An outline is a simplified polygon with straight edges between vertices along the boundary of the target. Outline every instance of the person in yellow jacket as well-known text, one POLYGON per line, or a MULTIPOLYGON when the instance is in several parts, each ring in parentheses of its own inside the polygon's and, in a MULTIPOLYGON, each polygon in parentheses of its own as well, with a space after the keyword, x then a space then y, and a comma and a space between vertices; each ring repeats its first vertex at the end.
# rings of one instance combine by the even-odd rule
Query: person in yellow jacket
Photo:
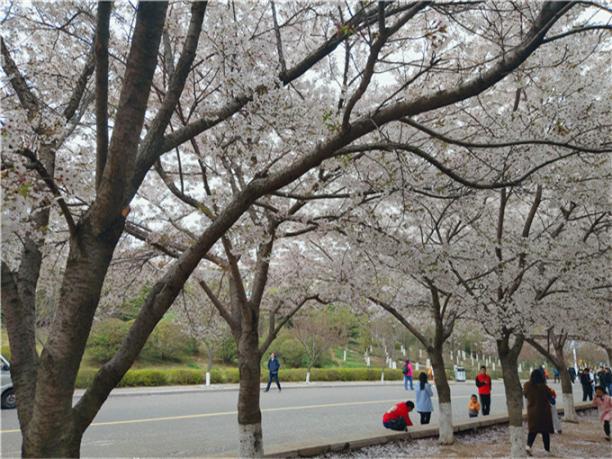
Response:
POLYGON ((468 413, 470 418, 472 418, 477 417, 480 410, 480 404, 479 404, 477 396, 474 394, 472 394, 469 401, 468 406, 468 413))

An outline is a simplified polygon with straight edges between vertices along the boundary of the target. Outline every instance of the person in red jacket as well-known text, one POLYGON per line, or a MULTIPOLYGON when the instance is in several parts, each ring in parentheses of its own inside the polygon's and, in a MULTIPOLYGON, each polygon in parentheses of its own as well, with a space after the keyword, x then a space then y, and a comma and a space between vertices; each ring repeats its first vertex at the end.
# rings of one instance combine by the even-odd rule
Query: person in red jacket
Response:
POLYGON ((409 416, 409 412, 413 410, 415 405, 412 401, 407 401, 405 402, 399 402, 386 412, 383 416, 383 426, 389 429, 399 431, 406 431, 408 427, 413 425, 409 416))
POLYGON ((482 412, 483 416, 488 415, 490 410, 491 396, 491 389, 492 385, 490 376, 487 373, 486 366, 482 366, 479 374, 476 376, 475 381, 478 391, 480 398, 482 408, 482 412))

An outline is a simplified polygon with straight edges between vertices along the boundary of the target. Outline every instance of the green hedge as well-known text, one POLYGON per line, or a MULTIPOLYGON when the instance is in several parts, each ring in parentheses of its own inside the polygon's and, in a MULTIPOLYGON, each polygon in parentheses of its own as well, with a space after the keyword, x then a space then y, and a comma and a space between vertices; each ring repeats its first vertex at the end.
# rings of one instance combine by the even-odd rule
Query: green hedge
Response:
MULTIPOLYGON (((161 370, 136 369, 127 371, 117 387, 130 387, 176 385, 191 385, 204 384, 204 371, 196 369, 175 369, 161 370)), ((375 381, 380 379, 380 368, 336 368, 330 369, 312 368, 311 373, 311 381, 375 381)), ((237 368, 212 368, 211 373, 211 384, 239 383, 239 372, 237 368)), ((281 370, 280 375, 281 381, 290 382, 303 382, 306 378, 306 369, 302 368, 281 370)), ((93 369, 85 369, 78 372, 76 384, 77 388, 85 388, 90 385, 97 371, 93 369)), ((401 370, 385 369, 385 380, 402 380, 401 370)), ((267 382, 268 372, 262 370, 261 377, 261 382, 267 382)))

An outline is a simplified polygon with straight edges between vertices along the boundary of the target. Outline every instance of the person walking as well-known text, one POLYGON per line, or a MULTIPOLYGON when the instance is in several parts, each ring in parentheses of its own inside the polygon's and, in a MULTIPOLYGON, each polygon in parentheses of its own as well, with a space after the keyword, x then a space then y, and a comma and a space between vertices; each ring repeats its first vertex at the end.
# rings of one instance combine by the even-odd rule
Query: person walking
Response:
POLYGON ((587 397, 591 402, 593 399, 593 386, 592 381, 590 376, 590 372, 589 368, 584 368, 580 375, 580 382, 582 386, 583 394, 583 401, 587 401, 587 397))
POLYGON ((405 390, 408 390, 408 381, 410 384, 410 390, 414 390, 413 385, 413 367, 411 362, 407 359, 405 362, 403 369, 404 382, 404 386, 405 390))
POLYGON ((554 367, 553 370, 554 382, 556 383, 560 382, 560 372, 558 368, 556 367, 554 367))
POLYGON ((433 395, 432 387, 428 382, 428 378, 426 373, 422 372, 419 375, 419 382, 416 387, 416 409, 420 416, 420 422, 422 425, 429 424, 433 407, 431 399, 433 395))
POLYGON ((608 390, 607 391, 608 395, 612 396, 612 371, 610 367, 606 367, 606 372, 605 372, 607 387, 603 387, 608 390))
POLYGON ((576 379, 577 373, 576 375, 576 370, 573 366, 568 368, 568 371, 572 384, 574 384, 576 379))
POLYGON ((278 388, 279 392, 281 391, 281 387, 279 382, 278 373, 280 368, 280 364, 274 352, 272 352, 268 361, 267 365, 269 373, 269 378, 267 386, 265 392, 269 391, 272 381, 275 381, 278 388))
POLYGON ((604 431, 606 440, 610 442, 610 421, 612 421, 612 397, 606 395, 603 387, 598 385, 595 389, 595 397, 593 401, 593 405, 597 407, 600 419, 603 423, 604 431))
POLYGON ((407 401, 405 402, 399 402, 386 412, 384 413, 382 421, 385 428, 398 431, 406 431, 408 427, 413 425, 409 416, 409 412, 413 410, 415 406, 412 401, 407 401))
POLYGON ((541 370, 537 369, 531 372, 529 381, 524 384, 523 393, 527 401, 528 436, 526 450, 527 454, 531 456, 531 449, 538 433, 542 435, 545 450, 550 454, 550 434, 554 433, 554 429, 551 410, 550 397, 550 391, 545 382, 544 376, 541 370))
POLYGON ((491 398, 491 394, 492 384, 490 376, 487 374, 487 370, 486 366, 482 366, 479 373, 475 379, 475 383, 478 389, 479 396, 482 407, 482 412, 483 416, 489 415, 490 410, 491 398))

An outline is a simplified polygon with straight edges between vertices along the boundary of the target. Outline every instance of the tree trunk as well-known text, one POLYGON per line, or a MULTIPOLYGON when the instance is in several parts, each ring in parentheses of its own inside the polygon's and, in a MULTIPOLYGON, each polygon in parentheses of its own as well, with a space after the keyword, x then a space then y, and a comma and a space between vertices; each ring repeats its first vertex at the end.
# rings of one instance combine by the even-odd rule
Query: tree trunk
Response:
POLYGON ((238 358, 240 378, 238 406, 239 439, 240 449, 239 453, 241 458, 263 457, 263 445, 260 404, 260 380, 261 372, 260 361, 261 357, 258 348, 258 342, 257 321, 255 326, 249 330, 243 330, 240 336, 238 344, 238 358))
POLYGON ((23 443, 22 452, 24 456, 49 457, 78 457, 80 440, 86 426, 82 429, 75 424, 72 408, 73 396, 77 374, 100 295, 100 291, 116 244, 123 228, 122 224, 116 225, 107 233, 97 237, 93 235, 90 227, 84 222, 80 229, 77 239, 72 242, 60 293, 59 306, 52 323, 49 338, 40 357, 36 386, 33 413, 27 429, 23 433, 23 443))
POLYGON ((518 355, 520 351, 516 352, 510 347, 509 340, 509 335, 504 338, 497 340, 497 345, 499 356, 501 362, 509 421, 509 428, 511 448, 510 457, 523 457, 525 454, 525 439, 523 429, 523 419, 522 415, 523 405, 523 398, 522 389, 518 372, 518 355))
POLYGON ((445 445, 449 445, 454 443, 454 432, 452 418, 451 395, 450 388, 444 367, 444 362, 442 352, 442 346, 428 348, 428 353, 432 363, 432 367, 434 371, 434 377, 438 398, 440 414, 439 415, 439 443, 445 445))
POLYGON ((557 369, 559 370, 564 403, 564 421, 569 422, 578 422, 578 418, 575 410, 573 394, 573 388, 563 353, 563 348, 559 348, 555 346, 557 369))

